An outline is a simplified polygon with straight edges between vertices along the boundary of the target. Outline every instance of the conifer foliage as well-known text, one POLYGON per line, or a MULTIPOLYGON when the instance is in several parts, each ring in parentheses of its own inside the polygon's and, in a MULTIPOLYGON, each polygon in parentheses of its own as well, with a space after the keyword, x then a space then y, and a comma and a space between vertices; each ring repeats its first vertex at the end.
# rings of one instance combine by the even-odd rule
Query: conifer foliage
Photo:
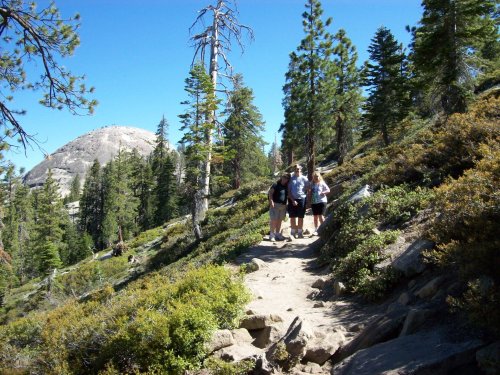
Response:
POLYGON ((494 0, 423 0, 422 4, 424 12, 418 26, 413 29, 413 60, 417 70, 417 78, 420 85, 420 89, 427 93, 431 107, 435 110, 442 110, 447 114, 465 111, 474 89, 474 77, 482 73, 483 59, 498 60, 498 1, 494 0), (492 51, 496 50, 497 55, 485 53, 485 46, 492 51))
POLYGON ((409 94, 407 88, 407 84, 408 80, 406 68, 406 58, 402 50, 402 46, 396 41, 392 33, 386 27, 380 27, 377 31, 368 49, 370 56, 370 61, 366 63, 365 80, 365 85, 368 87, 369 93, 365 106, 367 124, 365 126, 365 136, 374 134, 380 132, 386 145, 390 144, 390 132, 397 124, 401 120, 405 117, 409 109, 409 94))

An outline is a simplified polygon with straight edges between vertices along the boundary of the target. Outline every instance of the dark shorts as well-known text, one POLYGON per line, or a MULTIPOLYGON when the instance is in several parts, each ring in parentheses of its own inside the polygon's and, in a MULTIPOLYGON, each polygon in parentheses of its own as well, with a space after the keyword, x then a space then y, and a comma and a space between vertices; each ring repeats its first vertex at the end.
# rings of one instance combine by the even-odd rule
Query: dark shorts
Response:
POLYGON ((324 202, 319 202, 321 203, 312 204, 311 207, 313 214, 314 215, 320 215, 324 216, 326 209, 326 203, 324 202))
POLYGON ((306 200, 305 198, 303 199, 296 199, 297 205, 295 206, 291 203, 289 201, 288 206, 288 210, 289 216, 290 218, 294 218, 298 217, 299 218, 304 218, 306 209, 306 200))

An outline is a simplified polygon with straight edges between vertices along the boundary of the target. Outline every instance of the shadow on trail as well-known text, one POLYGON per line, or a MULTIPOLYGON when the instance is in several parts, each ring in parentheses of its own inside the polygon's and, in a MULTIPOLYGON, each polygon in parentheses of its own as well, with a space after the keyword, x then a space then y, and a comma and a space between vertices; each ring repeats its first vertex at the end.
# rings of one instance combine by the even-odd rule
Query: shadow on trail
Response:
POLYGON ((297 241, 283 242, 276 242, 274 245, 272 242, 264 241, 260 244, 250 248, 244 253, 237 257, 234 261, 235 265, 240 265, 250 262, 253 258, 257 258, 269 263, 283 259, 292 258, 307 260, 309 260, 308 265, 304 268, 308 271, 311 272, 318 268, 316 259, 318 254, 316 254, 321 242, 318 236, 318 238, 312 242, 303 243, 297 241))

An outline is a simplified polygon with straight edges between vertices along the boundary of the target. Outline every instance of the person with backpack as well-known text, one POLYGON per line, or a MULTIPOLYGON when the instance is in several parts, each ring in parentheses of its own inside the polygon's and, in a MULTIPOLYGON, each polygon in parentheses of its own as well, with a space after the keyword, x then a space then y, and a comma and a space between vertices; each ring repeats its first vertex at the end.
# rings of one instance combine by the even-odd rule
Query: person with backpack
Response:
POLYGON ((290 174, 284 173, 277 182, 272 185, 268 193, 270 208, 270 229, 269 240, 272 241, 276 240, 281 241, 285 240, 285 238, 281 233, 281 225, 286 215, 287 206, 286 205, 288 197, 288 183, 290 179, 290 174))

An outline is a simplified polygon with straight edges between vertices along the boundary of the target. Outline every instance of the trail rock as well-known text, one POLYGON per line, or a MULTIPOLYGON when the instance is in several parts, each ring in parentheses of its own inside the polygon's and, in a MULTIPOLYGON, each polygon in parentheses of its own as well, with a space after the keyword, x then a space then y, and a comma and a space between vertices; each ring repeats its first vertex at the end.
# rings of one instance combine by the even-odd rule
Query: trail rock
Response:
POLYGON ((334 288, 335 294, 336 296, 340 296, 344 294, 346 290, 346 289, 345 285, 341 282, 339 281, 335 281, 334 284, 334 288))
POLYGON ((311 286, 313 288, 319 289, 323 289, 326 283, 326 279, 322 278, 320 278, 316 280, 311 286))
POLYGON ((220 349, 213 354, 227 362, 239 362, 243 360, 250 359, 256 360, 262 356, 263 356, 264 352, 263 350, 252 345, 247 343, 242 344, 234 345, 220 349))
POLYGON ((415 241, 393 260, 392 267, 401 272, 407 277, 412 277, 423 272, 426 267, 422 259, 422 251, 430 249, 434 246, 434 242, 421 238, 420 238, 415 241))
POLYGON ((251 343, 255 346, 259 348, 265 348, 272 343, 278 341, 283 335, 283 330, 280 326, 272 325, 257 331, 254 331, 255 340, 251 343))
POLYGON ((277 315, 272 314, 270 315, 248 315, 243 318, 240 324, 240 328, 244 328, 250 331, 255 330, 262 329, 275 323, 278 323, 284 321, 281 317, 277 315))
POLYGON ((307 343, 305 356, 302 360, 315 363, 322 365, 331 357, 332 357, 339 348, 343 343, 345 341, 345 337, 343 333, 339 331, 327 334, 319 332, 315 332, 314 337, 307 343))
POLYGON ((230 330, 217 330, 212 336, 211 341, 207 345, 207 352, 211 353, 217 350, 233 345, 235 341, 232 334, 230 330))
POLYGON ((407 309, 400 309, 376 318, 371 322, 350 342, 339 350, 335 357, 337 361, 345 358, 362 349, 367 348, 381 342, 388 340, 397 336, 406 317, 407 313, 407 309))
POLYGON ((333 367, 331 374, 337 375, 371 375, 375 374, 394 375, 404 374, 409 375, 420 375, 429 374, 438 375, 453 374, 453 369, 473 361, 475 352, 482 344, 478 339, 459 343, 448 341, 438 330, 405 336, 358 351, 333 367))
POLYGON ((480 350, 476 354, 476 359, 480 368, 485 374, 490 375, 500 374, 500 341, 498 341, 480 350))
POLYGON ((409 312, 406 318, 399 336, 404 336, 412 334, 417 332, 418 328, 422 326, 431 316, 435 314, 435 311, 430 310, 426 309, 413 309, 409 311, 409 312))
POLYGON ((243 328, 238 328, 240 329, 235 329, 231 331, 231 333, 236 344, 247 343, 251 343, 254 339, 250 334, 247 329, 243 328))
POLYGON ((257 258, 253 258, 248 264, 247 262, 247 271, 248 273, 257 271, 263 268, 265 268, 267 267, 266 262, 262 260, 257 258))
POLYGON ((439 276, 430 281, 416 292, 415 295, 423 299, 424 298, 428 298, 432 297, 438 292, 440 285, 444 282, 445 278, 443 276, 439 276))
POLYGON ((306 348, 308 341, 314 336, 308 324, 299 317, 296 317, 288 329, 286 334, 283 339, 283 341, 285 344, 287 352, 294 358, 302 359, 306 352, 306 348))

